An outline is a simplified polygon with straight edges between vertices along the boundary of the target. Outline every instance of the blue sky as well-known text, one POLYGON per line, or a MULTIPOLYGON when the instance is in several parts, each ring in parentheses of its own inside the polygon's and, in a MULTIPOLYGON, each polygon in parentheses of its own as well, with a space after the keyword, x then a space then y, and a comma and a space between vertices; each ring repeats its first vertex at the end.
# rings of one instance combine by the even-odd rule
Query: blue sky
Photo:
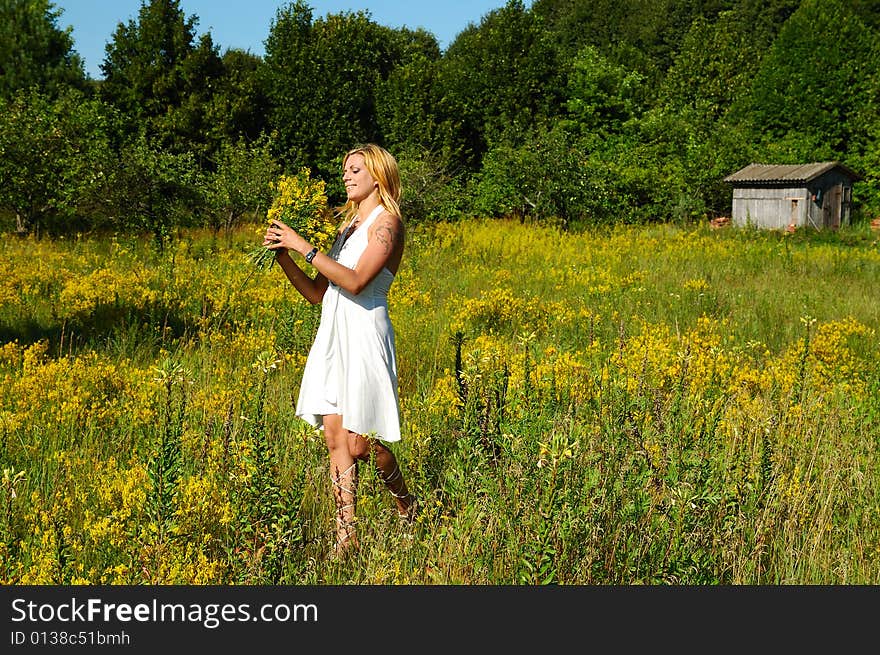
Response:
MULTIPOLYGON (((463 29, 472 23, 477 25, 485 14, 506 4, 506 0, 384 0, 363 1, 347 0, 306 0, 316 19, 330 13, 368 11, 374 22, 391 27, 424 28, 437 38, 441 49, 445 49, 463 29)), ((261 56, 265 53, 263 44, 278 8, 290 4, 284 0, 180 0, 180 6, 187 17, 194 15, 198 16, 197 34, 211 33, 214 42, 222 52, 229 48, 239 48, 261 56)), ((105 47, 119 23, 137 18, 141 0, 53 0, 54 6, 62 12, 57 22, 60 28, 73 27, 74 48, 84 60, 86 73, 94 79, 101 79, 100 65, 104 57, 105 47)))

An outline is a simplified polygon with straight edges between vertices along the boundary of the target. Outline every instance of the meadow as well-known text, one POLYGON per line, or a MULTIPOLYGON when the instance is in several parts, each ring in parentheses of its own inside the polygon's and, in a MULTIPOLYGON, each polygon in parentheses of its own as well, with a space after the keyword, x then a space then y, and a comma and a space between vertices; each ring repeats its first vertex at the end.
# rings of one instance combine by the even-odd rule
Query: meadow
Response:
POLYGON ((699 224, 604 227, 577 232, 517 222, 477 219, 413 228, 389 304, 397 335, 404 440, 393 447, 422 508, 412 524, 398 519, 390 496, 369 466, 362 465, 358 502, 360 551, 347 561, 329 558, 334 525, 326 452, 321 436, 292 413, 301 371, 320 312, 300 298, 277 267, 257 272, 245 257, 263 230, 253 224, 228 232, 183 231, 162 250, 139 234, 40 240, 4 235, 0 247, 0 584, 564 584, 880 584, 880 350, 878 346, 880 258, 877 236, 866 226, 825 233, 778 233, 699 224))

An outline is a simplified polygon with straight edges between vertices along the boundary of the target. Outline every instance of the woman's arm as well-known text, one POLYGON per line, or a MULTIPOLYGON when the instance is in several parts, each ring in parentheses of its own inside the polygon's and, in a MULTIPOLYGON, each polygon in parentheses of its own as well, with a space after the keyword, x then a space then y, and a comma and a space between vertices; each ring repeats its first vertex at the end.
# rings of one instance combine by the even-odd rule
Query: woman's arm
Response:
MULTIPOLYGON (((322 277, 324 286, 320 291, 322 297, 328 280, 352 294, 359 294, 385 266, 395 274, 399 265, 403 250, 404 233, 402 221, 397 217, 387 212, 383 212, 371 227, 368 234, 368 245, 353 269, 340 264, 326 254, 319 251, 311 262, 319 274, 315 279, 317 287, 322 277)), ((314 247, 292 229, 279 221, 274 221, 268 231, 264 245, 272 249, 293 249, 305 257, 314 247)), ((307 299, 311 300, 288 272, 288 278, 307 299)), ((304 272, 299 271, 306 280, 310 279, 304 272)), ((298 269, 295 263, 291 260, 290 265, 298 269)), ((298 278, 297 271, 292 271, 293 275, 298 278)))
POLYGON ((306 300, 312 304, 317 304, 321 302, 326 291, 328 284, 327 278, 319 273, 314 279, 308 276, 293 260, 288 253, 286 249, 278 249, 276 252, 276 259, 287 277, 297 290, 306 300))

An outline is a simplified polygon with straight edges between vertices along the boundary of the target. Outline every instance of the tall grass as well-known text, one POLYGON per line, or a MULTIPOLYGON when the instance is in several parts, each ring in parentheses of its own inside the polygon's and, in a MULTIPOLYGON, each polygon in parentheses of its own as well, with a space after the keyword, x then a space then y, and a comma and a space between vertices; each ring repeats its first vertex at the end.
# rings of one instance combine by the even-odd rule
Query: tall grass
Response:
POLYGON ((47 241, 3 239, 0 290, 0 507, 0 580, 5 584, 38 583, 233 584, 859 584, 880 582, 880 363, 876 334, 880 310, 875 291, 880 265, 877 238, 866 228, 795 234, 666 225, 610 228, 575 233, 511 222, 478 220, 413 229, 391 298, 391 311, 397 334, 404 441, 393 446, 422 508, 414 524, 399 521, 392 499, 371 467, 362 465, 358 504, 360 552, 345 562, 329 558, 335 526, 323 438, 292 413, 301 371, 320 311, 301 300, 276 267, 254 276, 246 256, 260 236, 249 227, 222 238, 190 231, 161 253, 134 236, 47 241))

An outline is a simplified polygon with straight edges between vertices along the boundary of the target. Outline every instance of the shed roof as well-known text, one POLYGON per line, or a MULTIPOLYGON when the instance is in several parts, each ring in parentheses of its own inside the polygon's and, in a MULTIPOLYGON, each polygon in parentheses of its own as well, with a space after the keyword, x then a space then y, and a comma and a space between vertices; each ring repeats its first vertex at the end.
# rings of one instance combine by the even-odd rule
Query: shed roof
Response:
POLYGON ((828 161, 803 164, 786 165, 780 164, 761 164, 753 163, 724 178, 725 182, 741 185, 743 184, 770 185, 778 183, 806 183, 835 168, 839 169, 854 180, 862 179, 859 175, 844 165, 836 161, 828 161))

